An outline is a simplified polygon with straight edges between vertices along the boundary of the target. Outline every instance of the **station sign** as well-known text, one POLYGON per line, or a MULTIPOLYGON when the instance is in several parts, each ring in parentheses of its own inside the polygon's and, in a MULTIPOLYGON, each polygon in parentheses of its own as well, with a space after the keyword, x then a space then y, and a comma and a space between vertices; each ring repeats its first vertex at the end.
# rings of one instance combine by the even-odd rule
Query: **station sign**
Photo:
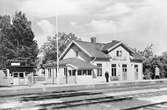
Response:
POLYGON ((11 63, 11 66, 20 66, 20 63, 11 63))

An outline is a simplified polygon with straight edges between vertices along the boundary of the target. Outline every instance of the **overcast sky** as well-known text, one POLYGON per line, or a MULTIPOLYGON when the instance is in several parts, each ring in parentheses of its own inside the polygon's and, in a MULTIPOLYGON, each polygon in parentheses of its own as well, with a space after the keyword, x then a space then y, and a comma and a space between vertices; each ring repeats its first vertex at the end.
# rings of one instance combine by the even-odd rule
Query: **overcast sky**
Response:
POLYGON ((23 11, 32 22, 32 27, 35 34, 35 38, 41 46, 46 40, 48 35, 52 35, 55 31, 55 16, 58 15, 58 28, 60 32, 70 32, 74 33, 80 37, 84 40, 89 40, 90 37, 96 36, 98 42, 108 42, 115 39, 120 40, 126 43, 130 46, 135 48, 142 49, 151 43, 154 44, 154 51, 158 54, 164 51, 167 51, 167 0, 0 0, 0 15, 7 14, 13 15, 15 11, 23 11))

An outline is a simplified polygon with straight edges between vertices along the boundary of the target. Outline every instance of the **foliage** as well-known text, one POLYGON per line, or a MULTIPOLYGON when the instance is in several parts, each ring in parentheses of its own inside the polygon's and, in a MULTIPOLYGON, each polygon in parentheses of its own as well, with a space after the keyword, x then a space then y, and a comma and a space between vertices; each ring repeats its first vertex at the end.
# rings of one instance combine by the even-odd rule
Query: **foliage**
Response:
POLYGON ((38 47, 37 43, 34 39, 34 35, 32 30, 31 27, 31 23, 27 18, 24 13, 20 12, 16 12, 13 18, 11 20, 10 16, 4 15, 6 16, 0 16, 0 65, 1 63, 0 68, 4 68, 6 65, 8 59, 27 58, 25 59, 29 58, 32 59, 32 64, 36 60, 38 52, 38 47))
POLYGON ((155 75, 155 66, 159 66, 158 67, 160 70, 160 77, 162 78, 167 77, 167 52, 165 52, 161 55, 159 56, 154 55, 153 51, 152 50, 153 45, 151 44, 142 51, 138 51, 136 50, 138 53, 144 57, 143 66, 144 75, 148 78, 147 79, 153 78, 151 79, 153 79, 155 75))
MULTIPOLYGON (((57 35, 52 36, 54 37, 48 37, 48 39, 46 43, 42 46, 41 51, 45 52, 44 53, 44 58, 45 56, 44 60, 45 58, 44 62, 51 60, 56 60, 57 58, 57 44, 56 46, 57 40, 57 35)), ((80 40, 79 38, 74 35, 76 34, 68 33, 70 34, 62 33, 58 33, 58 39, 59 53, 58 51, 59 55, 60 57, 60 55, 71 41, 74 40, 80 40)))
POLYGON ((152 58, 154 55, 152 50, 153 44, 151 44, 147 46, 143 51, 135 49, 134 50, 142 56, 143 56, 144 59, 152 58))

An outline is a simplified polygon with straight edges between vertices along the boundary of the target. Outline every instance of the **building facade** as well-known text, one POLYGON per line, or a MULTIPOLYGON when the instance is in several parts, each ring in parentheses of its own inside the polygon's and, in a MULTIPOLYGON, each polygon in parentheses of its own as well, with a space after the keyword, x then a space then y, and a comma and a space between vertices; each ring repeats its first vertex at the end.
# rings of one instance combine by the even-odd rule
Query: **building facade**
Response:
POLYGON ((91 38, 91 42, 77 41, 72 41, 62 54, 60 57, 60 64, 59 73, 56 72, 56 62, 49 63, 45 65, 45 76, 48 81, 62 84, 66 84, 85 83, 96 83, 105 82, 106 80, 105 73, 108 73, 109 77, 109 81, 113 81, 117 80, 122 81, 129 81, 142 80, 143 76, 142 57, 133 51, 133 50, 123 43, 119 41, 113 40, 112 42, 106 43, 96 43, 96 38, 91 38))
POLYGON ((28 85, 34 82, 32 81, 35 71, 36 67, 32 64, 30 64, 30 59, 23 58, 19 58, 17 59, 12 59, 8 60, 8 64, 7 65, 6 70, 8 70, 9 74, 8 73, 7 78, 10 78, 10 84, 13 85, 28 85))

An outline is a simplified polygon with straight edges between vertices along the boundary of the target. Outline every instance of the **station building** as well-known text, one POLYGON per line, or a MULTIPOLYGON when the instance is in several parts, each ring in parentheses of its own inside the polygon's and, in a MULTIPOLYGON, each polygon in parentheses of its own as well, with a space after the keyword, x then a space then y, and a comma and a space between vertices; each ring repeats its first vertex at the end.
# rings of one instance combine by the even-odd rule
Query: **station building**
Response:
POLYGON ((143 78, 143 67, 142 60, 143 58, 139 55, 132 49, 125 44, 120 41, 114 40, 108 43, 97 43, 95 37, 93 37, 92 39, 91 37, 91 42, 80 41, 76 40, 71 42, 67 47, 60 57, 59 69, 59 73, 56 72, 56 62, 52 62, 45 64, 45 76, 47 81, 51 83, 52 81, 57 82, 61 84, 68 84, 89 83, 97 83, 104 82, 106 81, 105 76, 105 72, 109 73, 109 81, 116 81, 114 80, 121 81, 129 81, 142 80, 143 78))

